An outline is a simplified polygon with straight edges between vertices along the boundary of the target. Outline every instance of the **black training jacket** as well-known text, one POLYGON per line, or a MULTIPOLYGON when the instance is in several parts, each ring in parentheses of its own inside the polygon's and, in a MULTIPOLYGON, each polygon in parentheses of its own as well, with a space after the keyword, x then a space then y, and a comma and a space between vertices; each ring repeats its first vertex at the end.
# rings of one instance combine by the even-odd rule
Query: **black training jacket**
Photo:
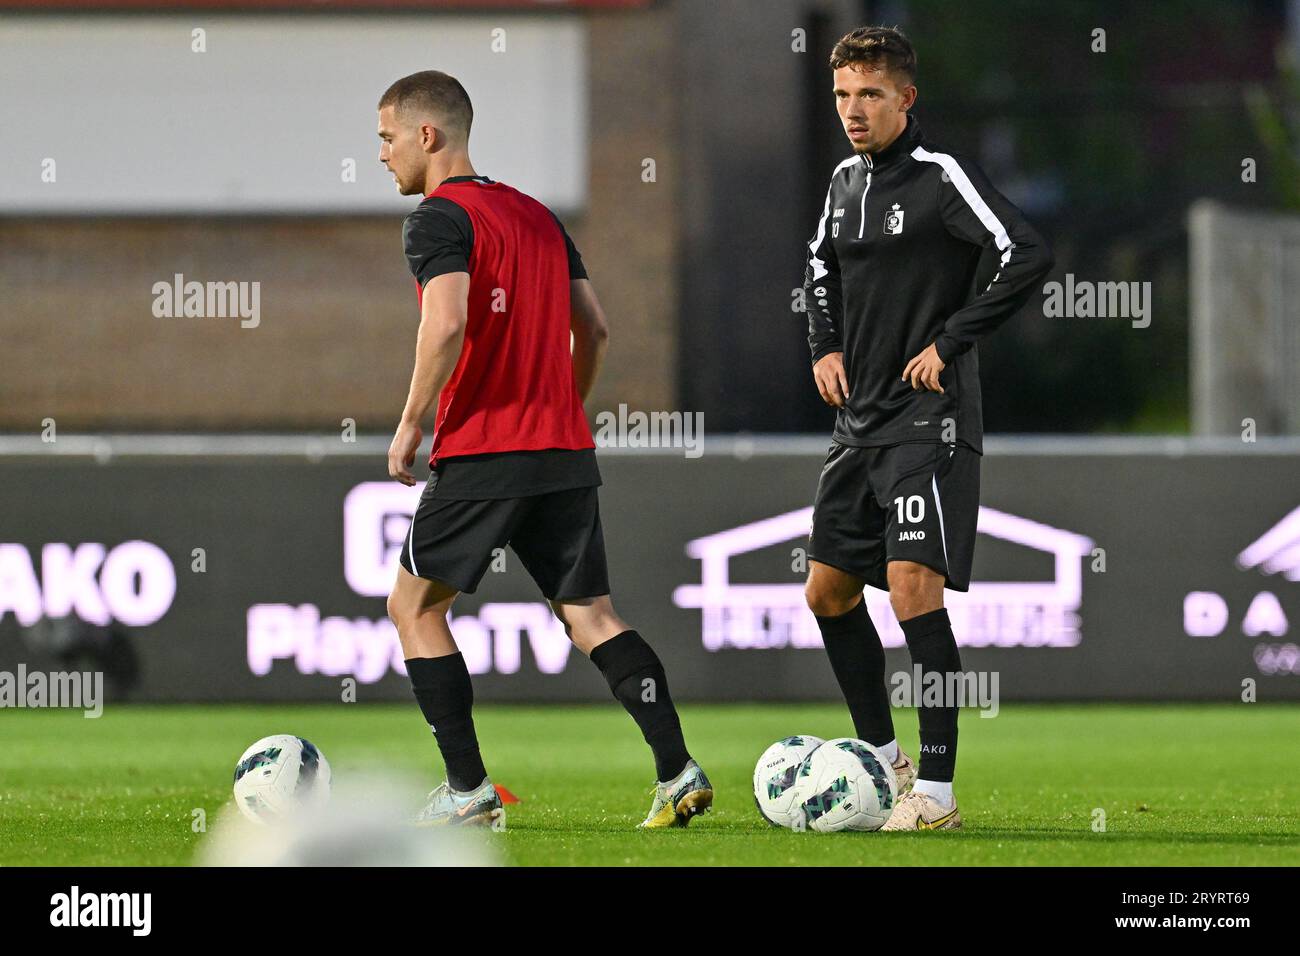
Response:
POLYGON ((982 452, 982 419, 976 341, 1004 321, 1027 301, 1053 266, 1053 253, 1016 207, 995 190, 973 161, 925 141, 915 118, 909 115, 904 133, 876 156, 852 156, 835 168, 815 234, 808 245, 804 290, 813 363, 831 352, 842 351, 850 393, 846 407, 838 410, 833 439, 842 444, 867 447, 914 441, 944 441, 951 438, 982 452), (945 392, 915 391, 901 376, 908 361, 933 342, 945 367, 939 378, 945 392), (994 249, 997 270, 991 282, 976 282, 981 252, 994 249), (944 432, 947 418, 956 422, 953 432, 944 432))

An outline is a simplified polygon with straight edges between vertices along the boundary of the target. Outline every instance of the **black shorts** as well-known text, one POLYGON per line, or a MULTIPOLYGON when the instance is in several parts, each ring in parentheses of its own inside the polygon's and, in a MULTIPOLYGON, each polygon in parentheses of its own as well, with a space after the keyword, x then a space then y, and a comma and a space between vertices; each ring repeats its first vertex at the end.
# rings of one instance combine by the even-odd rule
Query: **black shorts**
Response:
POLYGON ((498 550, 509 545, 548 600, 567 600, 600 596, 610 593, 596 487, 584 487, 524 497, 480 500, 439 499, 432 496, 432 482, 426 488, 415 513, 400 558, 401 565, 413 575, 439 581, 464 593, 474 593, 498 550))
POLYGON ((979 510, 979 454, 966 446, 923 443, 906 443, 880 447, 856 447, 833 443, 820 476, 809 543, 809 558, 862 578, 871 586, 888 590, 886 568, 889 561, 918 562, 944 575, 947 589, 968 591, 979 510))

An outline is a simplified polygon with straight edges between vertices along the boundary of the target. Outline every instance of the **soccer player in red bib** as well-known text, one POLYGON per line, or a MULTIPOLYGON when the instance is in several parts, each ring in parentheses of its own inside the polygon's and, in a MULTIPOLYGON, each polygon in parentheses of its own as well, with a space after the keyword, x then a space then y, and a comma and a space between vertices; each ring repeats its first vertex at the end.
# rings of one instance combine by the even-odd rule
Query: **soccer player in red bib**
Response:
POLYGON ((410 392, 388 454, 389 476, 414 486, 411 468, 423 438, 422 424, 436 403, 429 478, 410 526, 387 611, 397 627, 414 693, 446 764, 447 780, 432 792, 416 821, 424 825, 504 824, 502 803, 485 769, 473 725, 471 678, 448 625, 447 613, 459 592, 473 593, 498 550, 509 545, 539 587, 574 644, 596 665, 649 744, 658 771, 654 800, 642 827, 681 826, 712 805, 712 785, 688 752, 661 662, 652 647, 616 613, 611 601, 596 488, 601 482, 583 403, 596 379, 608 336, 607 324, 580 256, 559 220, 539 201, 476 172, 467 153, 473 110, 464 86, 446 73, 425 70, 396 81, 379 100, 380 161, 394 177, 399 193, 425 197, 404 223, 405 254, 418 288, 420 320, 410 392))

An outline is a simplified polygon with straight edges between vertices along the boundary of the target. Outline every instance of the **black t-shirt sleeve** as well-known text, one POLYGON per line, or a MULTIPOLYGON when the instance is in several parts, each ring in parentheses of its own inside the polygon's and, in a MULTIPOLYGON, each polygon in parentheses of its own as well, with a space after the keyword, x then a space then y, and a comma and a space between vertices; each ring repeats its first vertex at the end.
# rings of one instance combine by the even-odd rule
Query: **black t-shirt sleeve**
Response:
POLYGON ((570 280, 587 279, 588 275, 583 261, 575 245, 564 226, 557 216, 552 211, 552 215, 560 229, 565 241, 568 259, 570 280))
POLYGON ((455 272, 469 272, 469 260, 473 246, 473 228, 468 215, 462 207, 443 197, 433 197, 426 200, 406 217, 403 232, 404 249, 409 268, 422 287, 431 279, 439 275, 455 272))

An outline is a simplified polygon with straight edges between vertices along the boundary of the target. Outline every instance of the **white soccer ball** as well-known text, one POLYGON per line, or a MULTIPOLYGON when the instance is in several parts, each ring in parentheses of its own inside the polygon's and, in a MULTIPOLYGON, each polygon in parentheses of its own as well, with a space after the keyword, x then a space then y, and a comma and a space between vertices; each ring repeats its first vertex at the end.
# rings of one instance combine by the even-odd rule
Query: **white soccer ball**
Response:
POLYGON ((794 827, 826 832, 845 830, 870 831, 880 829, 890 816, 898 795, 896 776, 889 762, 879 750, 861 740, 850 738, 839 738, 825 741, 799 766, 793 788, 796 804, 792 812, 794 827))
POLYGON ((331 771, 325 756, 305 738, 284 734, 265 737, 253 744, 243 753, 234 771, 233 791, 236 804, 245 816, 260 823, 273 823, 290 817, 296 810, 319 806, 329 799, 331 771))
POLYGON ((803 761, 823 743, 822 738, 810 735, 798 735, 785 738, 769 746, 759 758, 754 771, 753 786, 754 799, 761 815, 770 823, 776 826, 793 827, 794 821, 790 815, 797 805, 794 787, 797 772, 803 761))

